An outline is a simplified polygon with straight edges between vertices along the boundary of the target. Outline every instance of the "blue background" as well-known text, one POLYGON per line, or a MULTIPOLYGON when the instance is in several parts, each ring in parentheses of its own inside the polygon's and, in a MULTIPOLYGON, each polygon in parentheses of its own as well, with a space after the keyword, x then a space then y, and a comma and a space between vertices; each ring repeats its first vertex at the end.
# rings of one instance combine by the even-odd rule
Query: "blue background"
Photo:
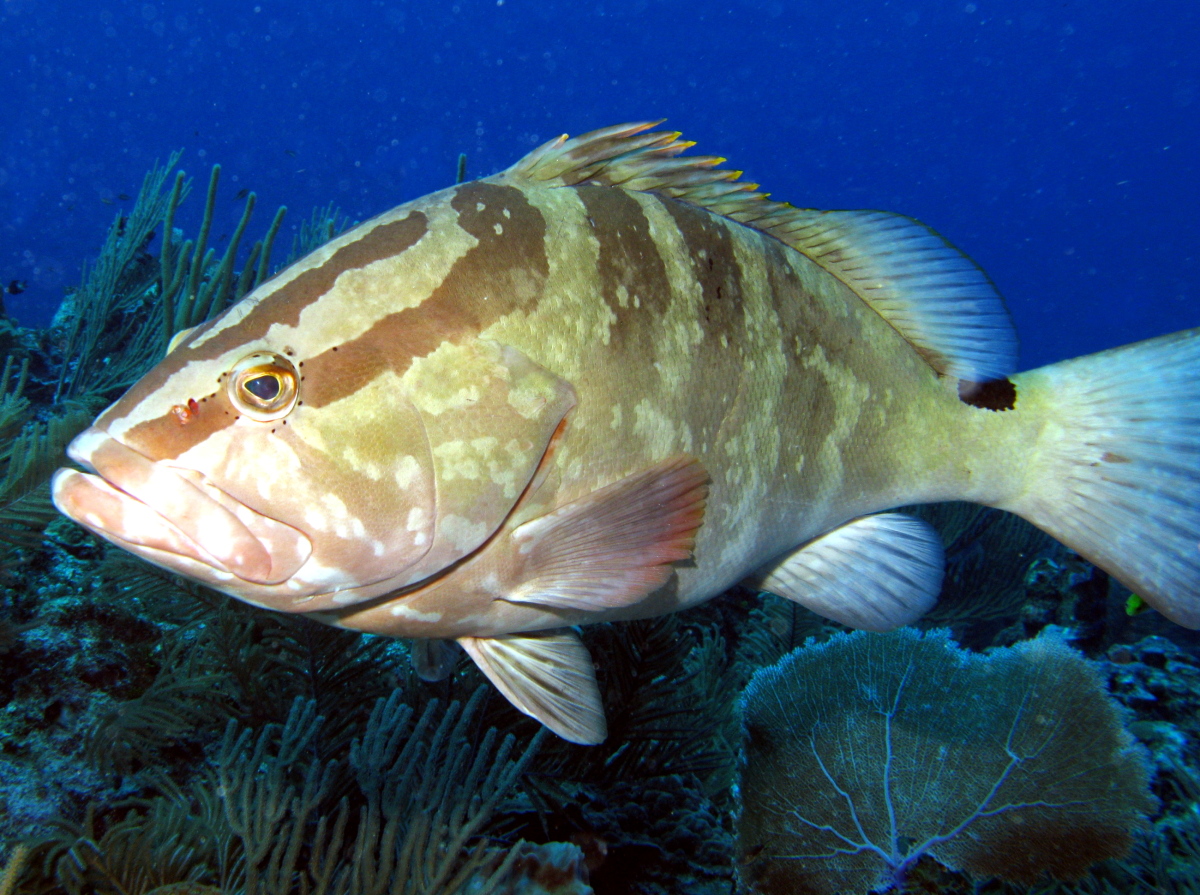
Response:
POLYGON ((1200 71, 1200 4, 1194 0, 1055 2, 706 2, 479 0, 323 4, 206 2, 88 3, 53 0, 0 0, 0 280, 28 279, 28 292, 4 298, 12 316, 43 325, 120 208, 128 208, 148 166, 178 147, 197 183, 183 225, 193 232, 211 163, 225 167, 218 234, 231 232, 243 186, 260 195, 253 235, 261 234, 276 204, 288 204, 292 229, 316 206, 332 201, 360 220, 453 181, 457 152, 467 152, 471 177, 497 171, 548 138, 633 119, 666 117, 704 152, 724 155, 778 198, 813 208, 883 208, 922 218, 974 257, 992 276, 1013 307, 1026 367, 1197 324, 1200 71))

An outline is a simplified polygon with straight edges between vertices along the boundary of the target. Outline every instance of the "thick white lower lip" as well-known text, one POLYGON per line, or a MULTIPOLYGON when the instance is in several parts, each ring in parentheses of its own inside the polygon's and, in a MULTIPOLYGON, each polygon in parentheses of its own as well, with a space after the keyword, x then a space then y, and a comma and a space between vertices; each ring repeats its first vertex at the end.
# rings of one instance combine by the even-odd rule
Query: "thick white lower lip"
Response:
POLYGON ((72 458, 96 471, 96 475, 61 468, 52 479, 52 493, 55 504, 65 515, 122 547, 138 547, 186 558, 254 584, 277 584, 290 578, 311 555, 311 542, 302 532, 250 509, 223 492, 197 472, 174 468, 147 458, 95 428, 88 429, 73 441, 68 451, 72 458))

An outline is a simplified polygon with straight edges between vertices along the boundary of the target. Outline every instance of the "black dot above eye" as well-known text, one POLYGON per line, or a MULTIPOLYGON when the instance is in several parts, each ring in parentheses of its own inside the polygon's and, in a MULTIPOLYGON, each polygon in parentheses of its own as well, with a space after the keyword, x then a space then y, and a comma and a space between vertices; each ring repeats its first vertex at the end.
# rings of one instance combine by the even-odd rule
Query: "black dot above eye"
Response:
POLYGON ((272 401, 280 394, 280 384, 277 377, 269 375, 261 375, 247 380, 244 384, 245 389, 259 399, 265 401, 272 401))

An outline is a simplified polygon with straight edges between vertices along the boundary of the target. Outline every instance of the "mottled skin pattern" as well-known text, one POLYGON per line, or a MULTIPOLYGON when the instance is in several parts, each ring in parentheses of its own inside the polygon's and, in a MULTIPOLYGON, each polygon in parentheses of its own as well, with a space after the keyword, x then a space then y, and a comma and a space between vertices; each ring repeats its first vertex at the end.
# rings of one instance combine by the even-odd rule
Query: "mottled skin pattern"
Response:
POLYGON ((499 176, 430 195, 367 222, 283 273, 220 318, 199 328, 95 424, 142 455, 198 472, 247 507, 300 530, 312 543, 312 559, 284 582, 246 582, 192 559, 116 541, 140 554, 251 602, 363 630, 410 637, 482 636, 660 613, 706 600, 799 544, 858 515, 909 503, 957 498, 1006 507, 1021 496, 1021 459, 1033 449, 1044 419, 1037 389, 1018 376, 1015 409, 987 411, 959 401, 957 380, 937 374, 889 324, 840 281, 770 235, 677 200, 605 186, 551 186, 499 176), (508 533, 524 522, 677 454, 697 458, 711 478, 709 495, 692 562, 681 563, 667 585, 637 605, 600 613, 536 607, 502 600, 515 555, 508 533), (239 415, 226 394, 224 380, 238 359, 261 349, 289 358, 301 376, 300 403, 282 420, 261 423, 239 415), (195 399, 199 412, 182 421, 177 407, 195 399))

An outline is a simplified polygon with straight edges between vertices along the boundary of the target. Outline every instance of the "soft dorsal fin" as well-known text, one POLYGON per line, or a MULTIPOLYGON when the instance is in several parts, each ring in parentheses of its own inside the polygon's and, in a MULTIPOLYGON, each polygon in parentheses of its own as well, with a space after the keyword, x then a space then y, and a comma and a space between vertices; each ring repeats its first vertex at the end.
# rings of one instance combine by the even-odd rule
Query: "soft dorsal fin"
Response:
POLYGON ((818 211, 793 209, 784 239, 847 284, 906 338, 936 371, 976 383, 1003 378, 1016 370, 1017 337, 1006 307, 991 281, 969 258, 924 224, 900 215, 875 211, 818 211))
POLYGON ((569 186, 590 183, 656 193, 701 207, 774 236, 804 254, 847 285, 882 316, 939 372, 976 382, 1002 378, 1016 369, 1016 336, 1002 299, 986 275, 966 256, 931 229, 910 218, 876 211, 815 211, 773 201, 753 183, 739 181, 742 172, 719 167, 726 159, 714 156, 679 156, 695 143, 679 139, 679 132, 651 131, 660 121, 618 125, 569 139, 564 135, 534 150, 505 173, 509 177, 569 186))

